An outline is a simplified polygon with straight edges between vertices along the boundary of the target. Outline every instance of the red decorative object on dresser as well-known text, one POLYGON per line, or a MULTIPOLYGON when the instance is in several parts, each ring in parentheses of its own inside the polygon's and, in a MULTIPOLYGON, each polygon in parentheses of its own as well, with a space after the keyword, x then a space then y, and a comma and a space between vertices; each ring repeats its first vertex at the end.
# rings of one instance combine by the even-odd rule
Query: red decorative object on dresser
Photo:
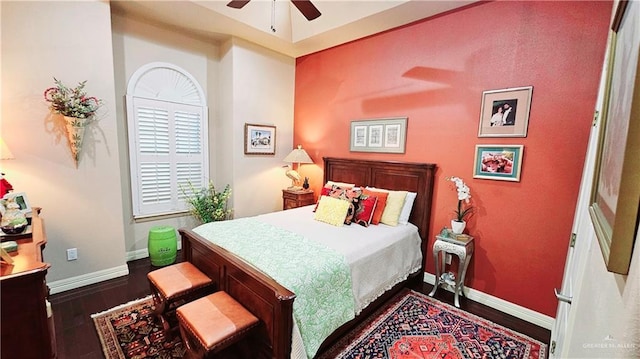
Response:
POLYGON ((0 314, 2 319, 0 323, 2 344, 0 358, 53 358, 57 357, 53 320, 53 316, 47 314, 47 300, 49 293, 45 278, 50 264, 43 262, 42 254, 47 242, 43 221, 39 214, 40 208, 33 208, 33 216, 31 222, 31 233, 14 236, 3 236, 2 240, 15 240, 18 245, 18 251, 10 253, 14 263, 10 264, 3 262, 1 267, 0 285, 1 289, 0 300, 0 314))

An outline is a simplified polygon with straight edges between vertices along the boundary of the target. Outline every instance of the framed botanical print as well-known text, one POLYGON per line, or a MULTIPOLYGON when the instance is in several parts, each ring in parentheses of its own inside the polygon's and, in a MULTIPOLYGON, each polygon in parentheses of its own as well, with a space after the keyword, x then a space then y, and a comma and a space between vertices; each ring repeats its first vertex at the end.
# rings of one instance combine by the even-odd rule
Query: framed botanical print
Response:
POLYGON ((407 117, 389 118, 351 121, 350 144, 350 151, 355 152, 370 152, 393 153, 404 153, 406 145, 407 121, 407 117))

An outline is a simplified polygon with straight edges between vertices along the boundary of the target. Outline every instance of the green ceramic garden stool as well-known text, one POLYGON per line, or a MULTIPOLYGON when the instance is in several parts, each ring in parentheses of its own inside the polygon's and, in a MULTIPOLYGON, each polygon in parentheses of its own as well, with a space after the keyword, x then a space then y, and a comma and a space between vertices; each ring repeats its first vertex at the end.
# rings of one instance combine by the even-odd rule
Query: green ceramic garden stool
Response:
POLYGON ((148 250, 152 266, 164 266, 172 264, 175 262, 177 253, 177 238, 175 229, 170 226, 155 226, 150 229, 148 237, 148 250))

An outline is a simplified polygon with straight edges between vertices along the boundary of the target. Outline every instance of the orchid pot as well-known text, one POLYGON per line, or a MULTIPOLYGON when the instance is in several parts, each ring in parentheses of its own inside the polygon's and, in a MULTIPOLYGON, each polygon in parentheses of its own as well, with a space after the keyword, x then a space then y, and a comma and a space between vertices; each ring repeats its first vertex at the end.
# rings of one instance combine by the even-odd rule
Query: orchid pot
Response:
POLYGON ((466 222, 464 220, 460 221, 456 220, 451 220, 451 228, 453 233, 456 234, 462 234, 466 226, 466 222))
POLYGON ((473 207, 469 205, 470 199, 471 197, 469 188, 464 182, 461 178, 452 176, 446 179, 456 184, 455 185, 457 192, 457 207, 454 211, 455 215, 455 219, 451 220, 451 228, 453 233, 458 234, 462 234, 466 226, 466 222, 464 218, 471 214, 473 207))

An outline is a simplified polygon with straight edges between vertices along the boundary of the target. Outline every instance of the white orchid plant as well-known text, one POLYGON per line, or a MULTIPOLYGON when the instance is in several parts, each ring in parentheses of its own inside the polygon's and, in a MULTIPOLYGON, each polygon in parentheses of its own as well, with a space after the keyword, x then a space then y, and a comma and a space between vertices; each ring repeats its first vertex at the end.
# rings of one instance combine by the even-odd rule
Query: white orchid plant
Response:
POLYGON ((457 210, 453 210, 456 215, 456 221, 462 222, 466 216, 470 214, 473 208, 472 206, 467 206, 467 207, 463 209, 463 201, 468 205, 471 197, 469 188, 460 177, 451 176, 446 179, 456 184, 455 185, 457 190, 458 203, 457 206, 457 210))

